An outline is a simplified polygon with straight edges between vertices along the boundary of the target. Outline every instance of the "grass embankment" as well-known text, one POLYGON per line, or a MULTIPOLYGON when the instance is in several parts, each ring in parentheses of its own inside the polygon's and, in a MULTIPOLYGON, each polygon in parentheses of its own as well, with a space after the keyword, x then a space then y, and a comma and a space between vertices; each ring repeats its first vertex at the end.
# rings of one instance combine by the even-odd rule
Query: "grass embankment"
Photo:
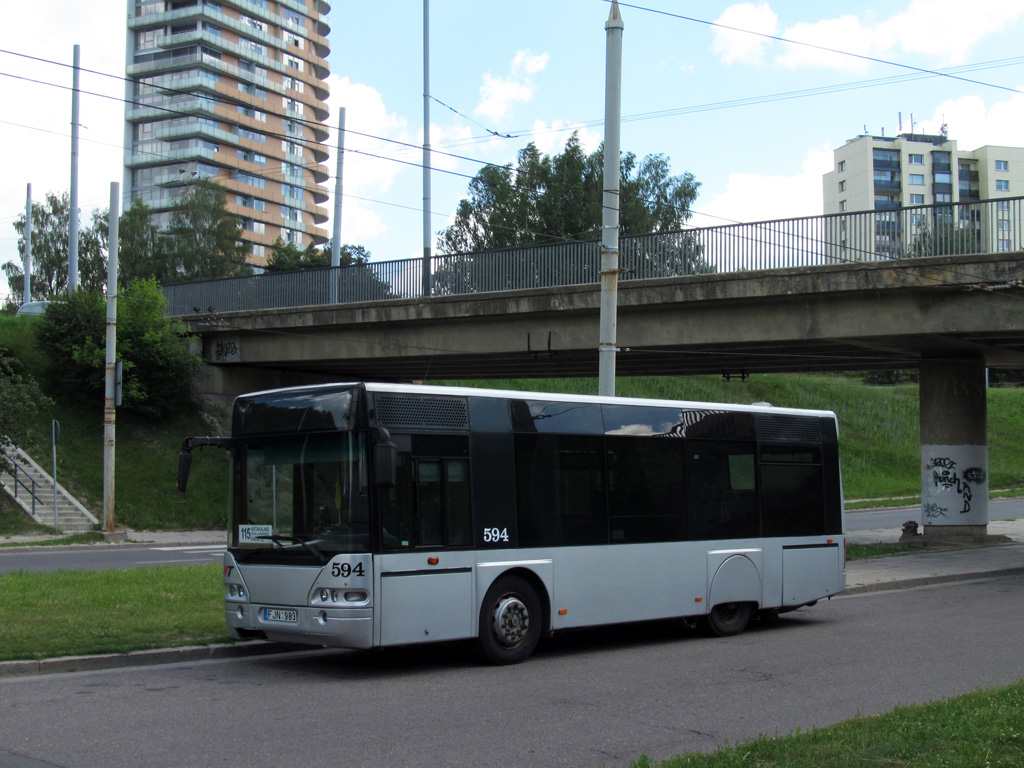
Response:
MULTIPOLYGON (((158 530, 223 528, 226 523, 227 479, 227 455, 214 449, 196 453, 188 495, 179 493, 175 486, 178 453, 183 436, 215 433, 196 407, 157 423, 122 409, 116 414, 115 503, 117 524, 139 529, 158 530)), ((57 419, 61 432, 57 446, 57 479, 99 518, 102 510, 103 490, 103 401, 91 408, 56 400, 51 382, 60 372, 50 370, 34 339, 33 327, 39 318, 0 316, 0 345, 9 348, 55 403, 35 418, 28 443, 22 447, 49 472, 52 460, 51 423, 57 419)), ((16 514, 6 515, 0 505, 0 535, 31 532, 30 520, 19 527, 16 514)))

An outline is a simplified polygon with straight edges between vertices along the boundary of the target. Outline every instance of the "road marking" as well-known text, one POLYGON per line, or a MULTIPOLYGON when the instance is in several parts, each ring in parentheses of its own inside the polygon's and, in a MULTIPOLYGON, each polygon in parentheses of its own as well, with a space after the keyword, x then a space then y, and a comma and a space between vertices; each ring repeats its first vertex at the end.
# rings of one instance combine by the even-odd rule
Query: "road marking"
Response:
POLYGON ((227 548, 222 544, 211 544, 207 545, 191 545, 160 547, 150 547, 150 549, 161 551, 188 551, 211 550, 219 550, 223 551, 227 548))

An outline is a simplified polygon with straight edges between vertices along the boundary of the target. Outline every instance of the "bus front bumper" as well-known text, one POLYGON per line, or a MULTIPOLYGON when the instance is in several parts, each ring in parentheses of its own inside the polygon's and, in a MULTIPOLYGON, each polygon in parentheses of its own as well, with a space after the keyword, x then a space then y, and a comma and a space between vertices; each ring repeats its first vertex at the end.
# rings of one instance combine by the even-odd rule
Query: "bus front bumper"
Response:
POLYGON ((345 648, 362 649, 373 647, 373 621, 372 608, 328 608, 297 606, 275 606, 252 604, 240 604, 227 602, 225 606, 226 622, 230 636, 237 639, 259 632, 271 641, 298 643, 345 648))

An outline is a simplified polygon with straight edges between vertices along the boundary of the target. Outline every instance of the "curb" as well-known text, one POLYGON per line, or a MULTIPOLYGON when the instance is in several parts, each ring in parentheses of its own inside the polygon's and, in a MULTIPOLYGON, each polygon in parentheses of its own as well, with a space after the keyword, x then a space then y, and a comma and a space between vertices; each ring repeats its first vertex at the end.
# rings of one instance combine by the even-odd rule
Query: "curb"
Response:
POLYGON ((0 661, 0 679, 47 674, 105 670, 217 659, 225 659, 277 654, 306 650, 319 649, 319 646, 279 643, 262 640, 252 640, 234 644, 225 643, 208 645, 150 649, 120 653, 87 655, 28 660, 0 661))
POLYGON ((1024 575, 1024 567, 1000 569, 942 575, 924 576, 855 586, 847 588, 836 596, 853 595, 913 588, 923 586, 1005 576, 1024 575))

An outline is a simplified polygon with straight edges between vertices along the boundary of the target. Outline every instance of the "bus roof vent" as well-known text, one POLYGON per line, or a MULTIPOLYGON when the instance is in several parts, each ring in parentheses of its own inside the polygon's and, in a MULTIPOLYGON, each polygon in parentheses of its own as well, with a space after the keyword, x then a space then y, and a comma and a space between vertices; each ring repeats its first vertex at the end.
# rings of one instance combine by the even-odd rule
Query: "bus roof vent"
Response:
POLYGON ((468 406, 465 398, 422 395, 405 395, 376 393, 375 398, 376 419, 379 426, 391 428, 464 429, 469 429, 468 406))
POLYGON ((818 417, 777 414, 756 414, 756 426, 758 439, 764 441, 784 441, 821 442, 820 423, 818 417))

